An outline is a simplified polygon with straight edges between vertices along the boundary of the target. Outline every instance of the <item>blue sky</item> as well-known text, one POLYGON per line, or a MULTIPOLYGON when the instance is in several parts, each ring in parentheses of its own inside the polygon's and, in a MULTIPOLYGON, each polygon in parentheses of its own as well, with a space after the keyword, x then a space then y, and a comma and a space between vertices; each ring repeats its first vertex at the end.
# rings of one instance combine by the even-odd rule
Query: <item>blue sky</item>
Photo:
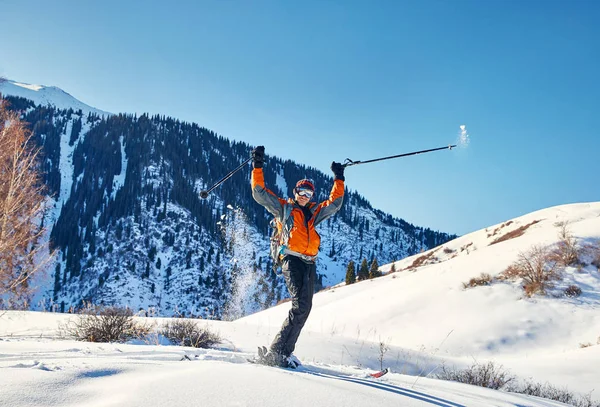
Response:
POLYGON ((112 112, 160 113, 201 124, 229 138, 266 146, 267 152, 327 171, 332 160, 364 160, 456 143, 462 123, 471 135, 469 147, 347 168, 347 185, 363 194, 374 206, 418 225, 461 235, 535 210, 560 204, 600 200, 600 2, 592 1, 182 1, 105 1, 101 2, 0 0, 0 75, 22 82, 58 86, 89 105, 112 112))

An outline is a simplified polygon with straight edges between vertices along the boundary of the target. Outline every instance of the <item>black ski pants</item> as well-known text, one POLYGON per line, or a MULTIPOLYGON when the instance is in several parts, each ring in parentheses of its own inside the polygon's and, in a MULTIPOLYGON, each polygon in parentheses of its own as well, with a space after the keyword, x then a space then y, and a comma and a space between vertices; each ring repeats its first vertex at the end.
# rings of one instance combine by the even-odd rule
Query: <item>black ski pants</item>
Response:
POLYGON ((288 255, 283 258, 282 270, 291 299, 292 306, 286 319, 283 323, 280 331, 275 338, 271 346, 271 351, 287 356, 293 352, 300 333, 311 311, 316 275, 316 264, 312 263, 308 263, 296 256, 288 255))

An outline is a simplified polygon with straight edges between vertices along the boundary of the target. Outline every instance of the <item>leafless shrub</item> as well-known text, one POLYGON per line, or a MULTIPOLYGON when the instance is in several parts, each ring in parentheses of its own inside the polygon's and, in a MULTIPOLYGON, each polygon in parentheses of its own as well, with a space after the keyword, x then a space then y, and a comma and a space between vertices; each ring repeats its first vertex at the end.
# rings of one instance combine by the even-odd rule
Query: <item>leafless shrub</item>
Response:
POLYGON ((473 246, 473 242, 471 242, 465 245, 460 248, 460 252, 462 252, 466 250, 468 255, 469 253, 469 247, 473 246))
POLYGON ((189 346, 199 348, 208 348, 222 341, 221 337, 207 328, 203 328, 199 327, 196 321, 187 319, 176 319, 166 323, 160 330, 160 333, 173 343, 179 346, 189 346))
POLYGON ((560 222, 555 225, 559 228, 558 237, 559 235, 559 239, 557 246, 550 254, 552 260, 556 262, 560 266, 565 267, 575 265, 579 263, 579 255, 580 249, 577 241, 570 231, 568 222, 560 222))
POLYGON ((524 252, 519 253, 517 261, 510 265, 501 275, 503 279, 512 279, 521 278, 523 281, 523 287, 527 295, 531 296, 536 293, 545 294, 547 289, 552 287, 552 281, 559 278, 557 263, 551 259, 547 248, 536 245, 531 248, 528 252, 524 252))
POLYGON ((481 273, 479 277, 475 277, 470 279, 468 283, 463 283, 463 288, 465 289, 478 286, 485 286, 490 285, 493 279, 492 279, 491 275, 490 275, 486 273, 481 273))
POLYGON ((420 267, 426 264, 431 261, 436 261, 437 259, 434 255, 435 251, 437 251, 437 249, 433 249, 435 250, 430 251, 426 254, 424 254, 416 258, 411 265, 401 270, 407 270, 420 267))
POLYGON ((566 388, 560 388, 547 383, 539 383, 528 380, 523 383, 514 382, 508 385, 505 390, 510 392, 524 394, 543 398, 560 402, 577 407, 600 407, 600 402, 591 400, 591 394, 581 395, 576 394, 570 391, 566 388))
POLYGON ((510 265, 496 277, 500 280, 515 280, 521 277, 521 272, 519 268, 517 267, 516 263, 514 263, 510 265))
POLYGON ((379 346, 379 355, 378 359, 380 363, 380 370, 383 370, 383 364, 385 355, 389 350, 389 346, 384 341, 380 341, 379 346))
POLYGON ((446 254, 450 254, 454 252, 455 251, 447 247, 446 246, 443 250, 444 253, 446 254))
POLYGON ((47 245, 42 244, 41 240, 45 230, 38 225, 43 214, 44 190, 39 170, 39 150, 33 147, 32 134, 26 128, 17 113, 8 110, 6 101, 0 99, 0 296, 5 295, 8 299, 8 303, 0 306, 12 308, 22 308, 22 304, 28 301, 30 292, 28 281, 36 272, 42 269, 49 260, 47 245))
POLYGON ((442 365, 441 372, 435 375, 437 379, 454 381, 493 389, 501 389, 516 378, 505 370, 502 365, 498 366, 491 361, 485 364, 475 363, 466 369, 460 370, 454 367, 449 369, 446 365, 442 365))
POLYGON ((582 291, 578 286, 574 285, 570 285, 570 286, 566 288, 564 292, 566 296, 571 298, 578 297, 581 295, 582 291))
POLYGON ((585 348, 593 346, 594 345, 590 342, 586 342, 588 343, 581 343, 579 344, 580 348, 585 348))
POLYGON ((492 245, 505 241, 518 237, 522 236, 528 228, 537 223, 541 221, 539 220, 535 220, 530 223, 522 226, 516 229, 501 236, 490 243, 489 245, 492 245))
MULTIPOLYGON (((493 231, 493 233, 487 235, 488 238, 495 236, 501 229, 513 223, 513 221, 512 220, 502 224, 493 231)), ((486 231, 487 233, 487 228, 486 231)))
POLYGON ((61 331, 67 336, 81 341, 94 342, 124 342, 131 339, 142 338, 149 333, 150 329, 147 325, 138 322, 134 319, 132 310, 127 308, 111 307, 95 307, 97 308, 87 310, 85 314, 80 314, 61 327, 61 331))

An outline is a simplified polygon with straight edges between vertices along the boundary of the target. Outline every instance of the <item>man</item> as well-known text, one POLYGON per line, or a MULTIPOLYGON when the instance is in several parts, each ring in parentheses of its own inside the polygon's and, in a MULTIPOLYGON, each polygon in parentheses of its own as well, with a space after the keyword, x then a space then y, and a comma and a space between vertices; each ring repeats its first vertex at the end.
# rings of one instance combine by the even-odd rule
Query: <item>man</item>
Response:
POLYGON ((262 167, 264 163, 264 146, 258 146, 252 151, 253 167, 251 182, 253 198, 275 216, 278 226, 281 231, 281 267, 292 302, 292 306, 287 317, 269 349, 259 347, 259 362, 271 365, 287 367, 296 367, 299 362, 292 355, 298 338, 311 310, 316 274, 316 263, 320 242, 320 237, 315 228, 320 223, 333 215, 341 208, 344 192, 344 166, 333 161, 331 168, 334 174, 334 184, 328 199, 318 204, 310 201, 316 189, 309 179, 299 180, 294 189, 294 198, 286 200, 278 197, 265 186, 262 167))

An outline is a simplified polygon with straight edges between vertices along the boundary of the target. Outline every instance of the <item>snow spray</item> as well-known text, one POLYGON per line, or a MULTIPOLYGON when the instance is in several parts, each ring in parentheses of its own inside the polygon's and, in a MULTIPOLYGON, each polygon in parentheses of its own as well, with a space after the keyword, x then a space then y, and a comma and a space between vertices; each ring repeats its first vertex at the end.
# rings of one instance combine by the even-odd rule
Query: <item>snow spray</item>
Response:
POLYGON ((460 129, 459 138, 457 143, 460 147, 465 148, 469 145, 470 141, 469 135, 466 129, 466 125, 460 125, 460 129))
POLYGON ((224 262, 230 270, 231 284, 227 301, 225 305, 223 319, 228 320, 234 320, 255 312, 261 309, 254 299, 258 296, 259 303, 261 299, 259 287, 260 271, 256 268, 254 259, 255 255, 255 248, 251 242, 250 237, 252 233, 249 226, 249 220, 242 210, 228 205, 226 213, 222 215, 219 224, 224 235, 225 245, 224 262))

